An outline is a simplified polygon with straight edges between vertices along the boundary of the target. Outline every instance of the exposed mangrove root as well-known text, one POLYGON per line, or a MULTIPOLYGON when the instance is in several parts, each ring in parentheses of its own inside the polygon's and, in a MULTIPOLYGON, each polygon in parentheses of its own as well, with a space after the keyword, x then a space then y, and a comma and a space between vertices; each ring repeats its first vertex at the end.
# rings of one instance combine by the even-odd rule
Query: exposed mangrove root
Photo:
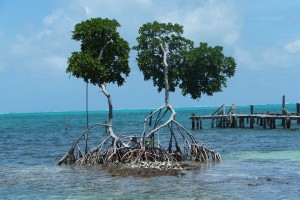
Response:
MULTIPOLYGON (((164 135, 165 139, 169 137, 169 141, 166 150, 167 155, 177 161, 194 161, 205 162, 211 160, 216 162, 221 160, 221 156, 216 152, 205 147, 199 144, 192 134, 179 123, 175 119, 176 113, 170 104, 166 104, 155 111, 147 117, 144 121, 144 128, 142 140, 142 146, 145 150, 149 146, 155 146, 155 137, 163 137, 158 135, 164 135), (154 126, 147 134, 147 122, 151 120, 157 114, 154 126), (165 116, 167 112, 171 112, 170 116, 167 120, 163 121, 163 117, 165 116), (150 142, 148 141, 150 137, 150 142)), ((157 142, 159 147, 163 145, 163 141, 158 140, 157 142)))
POLYGON ((104 124, 95 124, 85 131, 73 145, 66 155, 60 160, 58 164, 91 165, 104 165, 109 166, 118 163, 123 163, 125 168, 148 168, 162 170, 181 170, 178 163, 181 162, 206 162, 211 161, 216 162, 221 161, 221 157, 218 153, 199 144, 191 133, 175 120, 176 113, 170 105, 166 105, 155 111, 144 120, 144 128, 141 139, 136 136, 120 138, 114 134, 110 135, 97 146, 90 149, 85 155, 79 148, 79 143, 83 142, 85 133, 98 126, 107 126, 104 124), (155 117, 156 119, 152 128, 147 132, 147 123, 155 117), (171 112, 170 117, 165 119, 167 112, 171 112))

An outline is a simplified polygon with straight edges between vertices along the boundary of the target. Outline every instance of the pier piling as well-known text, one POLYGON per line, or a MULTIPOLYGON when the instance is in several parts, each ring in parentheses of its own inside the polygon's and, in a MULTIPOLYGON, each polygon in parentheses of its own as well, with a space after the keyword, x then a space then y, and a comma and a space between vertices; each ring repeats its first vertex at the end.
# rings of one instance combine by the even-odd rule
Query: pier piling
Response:
POLYGON ((192 130, 195 130, 195 114, 192 114, 192 130))
MULTIPOLYGON (((286 115, 285 106, 285 95, 283 95, 282 98, 282 115, 286 115)), ((287 120, 283 118, 282 121, 282 123, 283 127, 285 123, 286 124, 285 120, 287 120)))
MULTIPOLYGON (((300 103, 297 103, 296 106, 297 116, 300 116, 300 103)), ((297 124, 300 124, 300 117, 297 121, 297 124)))

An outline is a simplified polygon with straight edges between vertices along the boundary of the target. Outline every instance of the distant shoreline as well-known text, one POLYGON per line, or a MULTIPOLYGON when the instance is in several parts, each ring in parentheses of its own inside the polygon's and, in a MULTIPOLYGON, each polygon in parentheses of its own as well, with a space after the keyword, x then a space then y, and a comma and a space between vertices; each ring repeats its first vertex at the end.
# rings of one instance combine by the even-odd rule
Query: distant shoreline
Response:
MULTIPOLYGON (((87 112, 84 110, 75 110, 71 111, 50 111, 30 112, 16 112, 4 113, 0 113, 0 117, 2 115, 23 115, 42 114, 69 114, 73 113, 80 114, 84 114, 87 112)), ((180 110, 190 111, 202 109, 210 109, 219 108, 221 105, 217 106, 205 106, 185 107, 174 107, 175 111, 182 111, 180 110)), ((144 111, 148 111, 150 112, 156 109, 154 106, 153 108, 149 108, 119 109, 114 109, 114 112, 129 112, 144 111)), ((278 107, 281 108, 282 104, 253 104, 257 108, 271 107, 276 108, 278 107)), ((89 113, 107 113, 108 109, 104 109, 106 110, 89 110, 89 113)), ((236 109, 244 109, 250 107, 250 103, 249 105, 236 105, 236 109)), ((285 103, 286 107, 291 107, 296 105, 296 103, 285 103)), ((232 106, 230 105, 225 105, 226 108, 232 106)))

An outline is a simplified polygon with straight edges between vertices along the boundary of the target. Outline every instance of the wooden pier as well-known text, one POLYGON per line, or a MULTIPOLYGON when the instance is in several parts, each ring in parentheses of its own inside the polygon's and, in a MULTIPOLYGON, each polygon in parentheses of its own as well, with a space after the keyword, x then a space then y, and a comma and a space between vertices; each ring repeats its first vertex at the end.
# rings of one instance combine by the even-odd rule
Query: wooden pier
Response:
POLYGON ((203 120, 210 120, 210 124, 211 128, 217 127, 222 128, 253 128, 257 126, 263 127, 265 129, 269 128, 270 129, 276 129, 278 125, 284 128, 291 128, 292 121, 296 121, 300 125, 300 103, 296 103, 296 109, 297 113, 291 113, 286 110, 285 105, 285 96, 283 96, 282 113, 278 114, 265 113, 254 113, 254 106, 250 104, 250 114, 234 114, 233 111, 237 108, 233 104, 227 113, 225 111, 225 105, 223 105, 218 109, 211 115, 197 116, 194 114, 191 115, 190 118, 192 122, 192 130, 199 129, 203 129, 203 120), (280 123, 277 122, 280 121, 280 123))

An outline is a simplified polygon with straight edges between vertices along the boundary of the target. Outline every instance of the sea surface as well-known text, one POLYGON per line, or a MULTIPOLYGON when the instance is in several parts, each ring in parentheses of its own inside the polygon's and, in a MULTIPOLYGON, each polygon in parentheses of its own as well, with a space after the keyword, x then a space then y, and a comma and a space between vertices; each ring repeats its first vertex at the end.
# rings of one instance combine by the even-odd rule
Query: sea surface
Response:
MULTIPOLYGON (((57 163, 69 149, 73 143, 86 128, 86 113, 82 112, 76 112, 20 113, 0 114, 0 199, 296 199, 300 199, 300 125, 292 122, 292 129, 283 129, 278 120, 277 129, 264 129, 256 124, 254 129, 246 128, 225 129, 217 128, 211 129, 209 120, 203 124, 203 130, 191 131, 193 135, 207 147, 218 151, 222 157, 222 163, 202 163, 199 170, 186 172, 183 176, 168 177, 168 176, 144 178, 136 177, 111 177, 106 170, 93 166, 58 166, 57 163)), ((138 110, 122 110, 114 111, 114 130, 116 134, 133 135, 142 133, 144 119, 154 109, 140 109, 138 110)), ((188 117, 193 113, 197 115, 205 115, 213 113, 217 107, 198 107, 196 108, 181 108, 175 109, 177 113, 176 119, 189 130, 191 130, 191 122, 188 117)), ((89 125, 96 123, 104 123, 107 118, 107 111, 89 111, 89 125)), ((255 105, 254 112, 259 113, 281 113, 281 105, 255 105)), ((106 136, 104 128, 96 128, 89 138, 97 145, 106 136)), ((238 106, 236 112, 245 113, 250 113, 250 106, 238 106)), ((287 109, 294 114, 296 109, 295 104, 287 104, 287 109)))

